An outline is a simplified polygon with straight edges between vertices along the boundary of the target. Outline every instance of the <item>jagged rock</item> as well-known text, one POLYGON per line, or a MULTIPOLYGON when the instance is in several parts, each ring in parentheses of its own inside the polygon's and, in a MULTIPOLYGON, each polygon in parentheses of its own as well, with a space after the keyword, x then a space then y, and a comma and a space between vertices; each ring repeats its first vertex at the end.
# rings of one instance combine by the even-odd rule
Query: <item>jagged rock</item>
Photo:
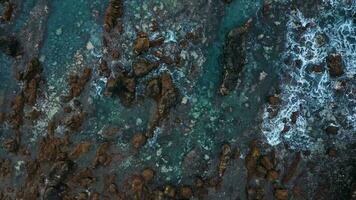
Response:
POLYGON ((133 64, 133 70, 136 77, 141 77, 146 75, 154 69, 158 67, 159 65, 159 63, 157 63, 149 62, 149 61, 145 59, 141 59, 133 64))
POLYGON ((79 78, 79 76, 75 74, 71 74, 69 78, 69 82, 70 88, 69 96, 65 97, 66 101, 68 101, 74 98, 75 97, 79 97, 83 91, 86 85, 89 81, 91 77, 92 71, 92 69, 90 68, 85 68, 83 71, 81 76, 79 78))
POLYGON ((104 21, 104 29, 108 32, 110 32, 117 24, 118 26, 118 19, 122 17, 123 13, 123 4, 122 0, 111 0, 107 9, 106 9, 104 21))
POLYGON ((175 86, 172 79, 171 75, 167 73, 166 73, 164 74, 163 74, 159 77, 148 82, 146 86, 146 95, 154 99, 157 103, 157 109, 154 115, 151 120, 149 129, 146 134, 147 134, 147 137, 151 137, 153 134, 153 132, 156 127, 163 118, 169 113, 170 109, 174 107, 177 103, 179 100, 180 96, 178 90, 175 86))
POLYGON ((237 84, 239 76, 245 65, 246 55, 245 45, 246 35, 248 32, 251 22, 249 19, 243 26, 234 29, 228 34, 227 38, 227 42, 224 47, 223 66, 224 64, 223 71, 223 76, 221 85, 219 91, 220 95, 227 95, 233 90, 234 90, 237 84))
POLYGON ((330 54, 332 55, 328 55, 326 59, 328 70, 329 68, 329 73, 331 77, 338 77, 344 74, 343 67, 344 69, 342 58, 343 57, 339 54, 330 54))

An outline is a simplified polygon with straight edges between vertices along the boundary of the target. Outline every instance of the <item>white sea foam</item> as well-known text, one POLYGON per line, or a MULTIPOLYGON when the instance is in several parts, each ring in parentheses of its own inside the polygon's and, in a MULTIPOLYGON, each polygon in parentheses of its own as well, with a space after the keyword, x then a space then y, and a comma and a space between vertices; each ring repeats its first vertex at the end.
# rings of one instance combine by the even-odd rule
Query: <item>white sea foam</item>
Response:
MULTIPOLYGON (((314 121, 313 115, 322 110, 326 110, 325 113, 332 113, 330 104, 334 101, 334 87, 336 80, 330 78, 327 70, 321 74, 311 74, 307 72, 307 67, 313 64, 325 64, 325 58, 331 52, 337 52, 342 55, 345 66, 345 76, 351 77, 355 75, 356 69, 356 27, 351 18, 341 17, 334 22, 324 26, 316 19, 305 18, 302 12, 297 10, 292 12, 289 16, 289 20, 287 24, 286 47, 286 51, 284 57, 292 56, 293 60, 300 60, 302 66, 298 67, 285 64, 281 72, 282 91, 281 96, 283 102, 276 117, 270 119, 268 111, 269 106, 265 107, 263 118, 262 131, 270 145, 276 145, 284 141, 291 145, 292 148, 309 148, 315 141, 310 134, 312 130, 310 127, 313 125, 314 121), (326 44, 322 45, 316 39, 323 33, 328 40, 326 44), (291 123, 292 112, 299 112, 299 116, 295 124, 291 123), (281 133, 287 124, 291 129, 285 133, 281 133), (300 27, 304 29, 304 32, 299 31, 300 27), (296 35, 300 33, 300 38, 296 35), (293 80, 288 80, 288 77, 293 80)), ((354 131, 355 129, 355 107, 349 108, 345 105, 340 105, 345 110, 346 118, 354 131)), ((353 4, 342 8, 346 10, 352 9, 356 11, 356 6, 353 4)), ((332 1, 327 1, 329 4, 341 6, 340 2, 332 1)), ((350 95, 348 101, 355 103, 352 95, 350 95)), ((334 11, 330 11, 327 15, 333 14, 334 11)))

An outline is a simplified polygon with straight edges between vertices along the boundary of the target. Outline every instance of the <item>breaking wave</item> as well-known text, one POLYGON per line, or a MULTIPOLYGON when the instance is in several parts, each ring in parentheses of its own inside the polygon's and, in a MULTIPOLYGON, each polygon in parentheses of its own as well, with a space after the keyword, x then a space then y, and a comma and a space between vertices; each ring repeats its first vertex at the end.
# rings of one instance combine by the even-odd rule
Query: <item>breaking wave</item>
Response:
MULTIPOLYGON (((323 15, 317 18, 306 18, 301 11, 297 10, 291 11, 287 25, 286 44, 286 49, 284 55, 282 56, 283 60, 292 60, 292 62, 287 62, 282 65, 281 74, 281 92, 279 95, 282 100, 277 116, 271 117, 269 111, 273 108, 270 106, 265 106, 263 116, 262 131, 267 140, 270 145, 277 145, 283 142, 288 143, 292 148, 303 149, 308 149, 313 146, 316 142, 315 132, 323 132, 322 129, 327 122, 340 126, 332 106, 336 98, 335 90, 340 84, 341 80, 353 79, 356 73, 356 28, 355 19, 352 18, 356 11, 356 3, 351 2, 345 3, 338 1, 324 0, 325 8, 330 8, 323 11, 323 15), (330 77, 325 62, 325 57, 331 53, 338 53, 343 57, 345 75, 336 79, 330 77), (320 73, 316 73, 308 72, 308 67, 321 64, 325 70, 320 73), (294 113, 298 113, 298 119, 293 123, 291 117, 294 113), (332 20, 331 22, 325 23, 325 20, 332 20), (322 120, 317 119, 319 115, 322 120)), ((345 96, 347 104, 342 105, 338 105, 345 115, 345 119, 350 131, 355 131, 356 110, 355 109, 355 98, 352 92, 355 86, 351 84, 351 91, 347 91, 345 96)))

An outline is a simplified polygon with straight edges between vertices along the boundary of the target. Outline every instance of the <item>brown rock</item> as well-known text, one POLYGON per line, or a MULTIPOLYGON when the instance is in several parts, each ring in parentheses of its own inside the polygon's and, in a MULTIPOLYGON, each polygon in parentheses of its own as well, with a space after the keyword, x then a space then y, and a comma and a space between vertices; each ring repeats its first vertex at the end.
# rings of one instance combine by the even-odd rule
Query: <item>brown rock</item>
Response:
POLYGON ((39 146, 39 152, 38 157, 39 161, 54 161, 59 160, 63 152, 62 149, 64 146, 63 147, 63 142, 60 138, 47 136, 41 139, 39 146))
POLYGON ((331 77, 338 77, 344 74, 343 67, 344 69, 342 58, 340 54, 330 54, 332 55, 328 55, 326 59, 328 70, 329 68, 329 73, 331 77))
POLYGON ((9 177, 11 175, 12 171, 12 165, 10 160, 8 159, 4 159, 0 158, 0 178, 9 177))
POLYGON ((337 157, 337 150, 335 148, 331 147, 332 148, 328 148, 327 151, 327 155, 334 158, 337 157))
POLYGON ((184 186, 180 189, 179 196, 183 199, 189 199, 193 196, 193 192, 191 188, 188 186, 184 186))
POLYGON ((275 194, 274 194, 277 200, 288 200, 289 195, 288 194, 288 190, 281 189, 277 189, 275 192, 275 194))
POLYGON ((270 181, 274 181, 278 179, 279 177, 279 173, 277 171, 273 170, 269 170, 267 173, 267 179, 270 181))
POLYGON ((7 151, 11 153, 15 153, 18 152, 18 151, 20 147, 20 139, 17 135, 17 137, 9 138, 11 139, 6 139, 3 143, 3 148, 7 150, 7 151))
POLYGON ((82 125, 86 116, 86 114, 84 113, 80 113, 72 115, 72 117, 67 121, 66 122, 66 126, 72 131, 78 131, 82 125))
POLYGON ((78 144, 69 155, 71 159, 76 159, 80 157, 82 155, 88 152, 91 146, 92 145, 88 142, 84 142, 79 144, 78 144))
POLYGON ((122 17, 123 13, 123 4, 122 0, 111 0, 107 9, 106 9, 104 21, 104 30, 105 28, 106 32, 110 32, 117 24, 118 26, 118 19, 122 17))
POLYGON ((338 133, 339 128, 337 126, 331 125, 329 126, 325 129, 325 130, 327 134, 332 135, 337 135, 338 133))
POLYGON ((89 187, 95 180, 95 178, 91 169, 87 168, 84 168, 75 174, 75 176, 73 176, 72 181, 82 187, 85 188, 89 187))
POLYGON ((136 133, 132 139, 132 143, 133 147, 137 149, 141 147, 145 144, 147 139, 145 135, 140 133, 137 134, 136 133))
POLYGON ((141 193, 143 189, 144 183, 144 181, 142 177, 138 176, 133 176, 131 182, 131 190, 135 193, 141 193))
POLYGON ((157 63, 152 63, 147 60, 143 59, 141 59, 133 64, 133 69, 135 76, 140 77, 147 75, 150 72, 154 69, 158 67, 160 65, 157 63))
POLYGON ((223 176, 229 162, 232 156, 232 151, 230 145, 226 144, 225 143, 222 147, 222 149, 220 157, 220 161, 218 169, 219 178, 223 176))
POLYGON ((267 156, 263 156, 261 160, 261 163, 265 169, 270 170, 273 168, 273 165, 269 157, 267 156))
POLYGON ((100 75, 108 78, 110 76, 111 72, 111 71, 108 66, 107 62, 105 60, 101 62, 99 66, 99 71, 100 75))
POLYGON ((6 113, 2 112, 0 112, 0 123, 2 123, 6 121, 6 113))
POLYGON ((276 96, 270 96, 269 98, 268 96, 268 101, 270 105, 275 106, 279 105, 281 102, 280 98, 276 96))
POLYGON ((142 176, 146 182, 147 182, 151 181, 154 177, 155 173, 152 169, 148 168, 144 169, 142 172, 142 176))
POLYGON ((147 133, 146 132, 147 137, 151 137, 153 134, 155 128, 159 125, 160 121, 164 119, 172 108, 176 105, 179 99, 179 93, 173 82, 172 78, 169 73, 165 73, 160 76, 161 77, 155 78, 158 80, 156 81, 150 81, 148 86, 147 84, 146 89, 146 91, 147 95, 152 96, 155 100, 157 103, 157 109, 150 122, 149 127, 147 133), (160 95, 157 95, 158 89, 160 89, 159 94, 160 95))
POLYGON ((11 20, 13 13, 16 7, 15 4, 11 3, 7 3, 4 11, 3 14, 2 18, 6 21, 7 21, 7 22, 11 20))
POLYGON ((134 49, 135 53, 140 54, 143 52, 147 51, 148 50, 150 46, 150 42, 148 38, 149 37, 138 37, 135 42, 134 47, 134 49))
POLYGON ((40 117, 41 113, 41 112, 35 109, 33 109, 28 115, 28 119, 32 121, 34 121, 38 119, 40 117))

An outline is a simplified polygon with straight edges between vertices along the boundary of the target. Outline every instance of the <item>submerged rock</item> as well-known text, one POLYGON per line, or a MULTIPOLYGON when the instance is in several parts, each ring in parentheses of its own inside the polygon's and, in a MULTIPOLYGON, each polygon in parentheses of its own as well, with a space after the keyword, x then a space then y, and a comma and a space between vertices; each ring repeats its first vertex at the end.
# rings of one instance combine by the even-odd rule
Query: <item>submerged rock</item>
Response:
POLYGON ((7 36, 3 36, 1 37, 0 38, 0 50, 4 52, 6 54, 10 56, 15 57, 21 54, 22 50, 21 49, 20 42, 14 37, 10 36, 6 37, 7 36))
POLYGON ((243 26, 233 29, 227 36, 227 41, 224 48, 223 63, 224 67, 223 73, 223 77, 219 92, 222 95, 228 95, 236 87, 238 82, 238 78, 245 65, 246 55, 246 48, 245 44, 246 36, 251 25, 252 20, 248 20, 243 26))
POLYGON ((105 94, 107 96, 112 96, 110 97, 118 96, 120 99, 122 104, 126 106, 131 106, 133 103, 135 99, 136 85, 136 80, 135 78, 123 73, 116 74, 116 78, 112 77, 108 80, 106 85, 105 94))

